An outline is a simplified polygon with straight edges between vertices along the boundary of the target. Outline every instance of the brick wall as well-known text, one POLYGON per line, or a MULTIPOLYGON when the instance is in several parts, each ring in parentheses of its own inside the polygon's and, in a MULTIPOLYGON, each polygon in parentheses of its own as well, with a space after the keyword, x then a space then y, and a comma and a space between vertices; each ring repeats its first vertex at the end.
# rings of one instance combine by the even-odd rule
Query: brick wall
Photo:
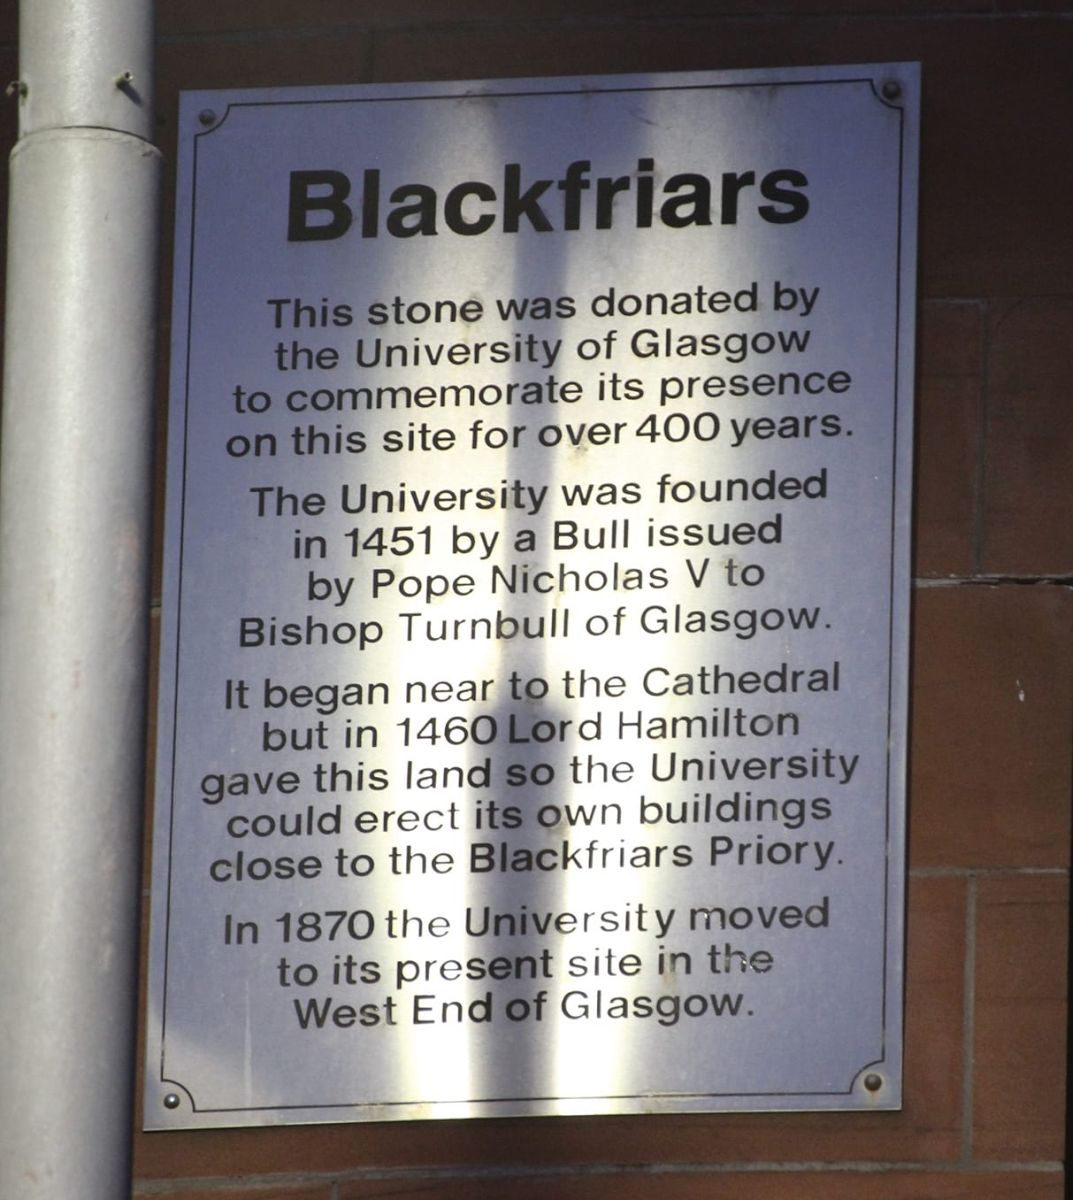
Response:
POLYGON ((1056 1200, 1063 1192, 1071 702, 1073 698, 1073 404, 1066 366, 1073 341, 1073 162, 1068 131, 1073 104, 1073 16, 1061 0, 1040 0, 1030 9, 1011 0, 676 0, 546 0, 541 4, 496 0, 162 0, 159 9, 159 141, 172 161, 177 89, 908 60, 924 63, 919 360, 905 1108, 898 1114, 748 1115, 437 1122, 135 1135, 136 1195, 198 1200, 352 1200, 372 1196, 458 1198, 554 1196, 563 1200, 724 1197, 736 1200, 1025 1198, 1056 1200))

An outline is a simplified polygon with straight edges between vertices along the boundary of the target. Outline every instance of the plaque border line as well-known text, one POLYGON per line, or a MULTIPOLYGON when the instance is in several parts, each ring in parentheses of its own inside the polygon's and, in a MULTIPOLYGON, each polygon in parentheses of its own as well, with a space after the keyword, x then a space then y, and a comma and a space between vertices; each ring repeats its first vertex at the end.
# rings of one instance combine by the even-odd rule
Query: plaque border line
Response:
MULTIPOLYGON (((894 660, 897 614, 904 610, 906 615, 905 666, 898 674, 903 692, 908 678, 908 655, 910 640, 908 617, 909 604, 908 595, 901 602, 894 592, 899 573, 896 559, 900 552, 906 559, 906 588, 911 587, 910 544, 910 509, 907 503, 903 520, 908 528, 900 529, 897 490, 903 482, 898 471, 898 428, 905 418, 904 407, 909 407, 908 434, 912 431, 913 394, 902 396, 902 324, 908 319, 903 292, 903 257, 905 252, 906 150, 906 110, 902 103, 888 103, 876 88, 877 74, 861 74, 835 78, 783 78, 777 67, 727 72, 751 77, 719 83, 650 84, 642 86, 612 86, 595 89, 582 86, 511 89, 511 85, 525 81, 506 79, 454 83, 454 91, 406 93, 415 84, 358 84, 356 88, 381 87, 400 87, 399 93, 373 96, 343 95, 320 98, 290 98, 228 101, 226 111, 210 128, 194 131, 189 184, 190 215, 186 233, 190 240, 184 275, 176 274, 173 292, 173 311, 180 306, 174 301, 181 296, 185 313, 185 343, 183 347, 182 394, 183 413, 180 488, 174 594, 174 616, 171 620, 174 631, 174 654, 168 659, 169 674, 165 677, 163 651, 166 629, 162 623, 161 676, 174 680, 171 691, 169 784, 167 797, 168 817, 167 851, 168 859, 163 926, 159 1032, 160 1070, 157 1082, 180 1088, 190 1097, 192 1112, 204 1114, 271 1113, 367 1112, 371 1110, 467 1108, 488 1109, 468 1115, 478 1118, 541 1116, 545 1114, 494 1111, 498 1106, 563 1102, 581 1104, 591 1101, 608 1101, 608 1106, 589 1115, 631 1115, 637 1108, 614 1109, 609 1106, 616 1101, 644 1102, 651 1107, 657 1101, 656 1113, 666 1115, 704 1112, 703 1108, 678 1108, 674 1102, 732 1097, 779 1100, 837 1097, 854 1094, 854 1082, 869 1066, 887 1063, 890 1016, 894 1016, 899 1035, 899 1055, 902 1050, 902 991, 904 987, 904 916, 897 919, 897 928, 902 932, 902 944, 891 947, 892 899, 899 899, 904 911, 905 897, 904 882, 895 898, 891 894, 891 873, 895 856, 904 876, 905 866, 906 828, 903 818, 898 846, 892 846, 892 791, 895 772, 901 772, 903 792, 906 787, 905 768, 908 746, 908 711, 904 698, 898 714, 903 724, 902 735, 897 744, 900 752, 896 762, 892 742, 894 731, 894 691, 897 683, 894 660), (876 1059, 862 1064, 847 1088, 820 1090, 702 1091, 645 1093, 627 1092, 617 1094, 536 1096, 532 1095, 442 1100, 414 1099, 387 1101, 359 1101, 318 1104, 209 1107, 199 1108, 189 1088, 166 1075, 169 954, 171 926, 172 890, 175 866, 172 850, 174 840, 176 811, 175 795, 179 734, 179 703, 182 636, 183 562, 186 543, 186 500, 188 476, 192 336, 197 227, 198 163, 200 141, 221 129, 233 109, 338 105, 369 105, 437 100, 452 101, 466 100, 483 101, 493 98, 519 99, 556 96, 579 96, 597 91, 601 95, 640 94, 695 91, 708 92, 775 86, 780 88, 857 85, 868 84, 878 102, 898 113, 898 191, 895 212, 896 229, 895 248, 893 331, 894 340, 891 418, 892 424, 889 571, 887 593, 888 626, 887 649, 887 724, 884 880, 884 936, 881 948, 882 999, 878 1032, 880 1052, 876 1059), (897 965, 901 985, 893 1004, 895 1011, 888 1014, 889 991, 888 986, 892 957, 897 965), (664 1110, 658 1102, 668 1102, 664 1110)), ((716 1110, 720 1112, 780 1111, 776 1106, 769 1108, 741 1108, 716 1110)), ((183 1123, 145 1126, 162 1130, 199 1127, 183 1123)), ((917 70, 916 64, 892 63, 874 64, 879 69, 884 67, 917 70)), ((162 797, 158 788, 154 786, 154 826, 158 816, 162 797)), ((900 1069, 899 1065, 897 1095, 891 1103, 901 1106, 900 1069)), ((614 80, 613 76, 577 76, 578 81, 587 79, 614 80)), ((170 573, 165 541, 165 583, 169 580, 170 573)), ((802 74, 814 68, 785 68, 787 72, 802 74)), ((166 587, 161 590, 164 602, 171 599, 171 593, 166 587)), ((154 995, 152 970, 150 967, 149 996, 154 995)), ((147 1120, 151 1098, 145 1094, 145 1113, 147 1120)), ((310 1116, 307 1123, 331 1123, 310 1116)), ((181 140, 178 164, 182 167, 183 153, 181 140)), ((165 502, 165 516, 170 517, 172 508, 165 502)), ((911 467, 910 463, 905 469, 911 486, 911 467)), ((179 245, 180 229, 176 225, 175 242, 179 245)), ((157 846, 158 836, 154 827, 153 848, 157 846)), ((814 1107, 805 1111, 826 1111, 821 1107, 814 1107)), ((341 91, 346 89, 331 87, 325 91, 341 91)), ((440 86, 429 82, 428 89, 440 86)), ((184 130, 180 121, 180 140, 184 130)), ((682 72, 686 74, 699 74, 703 72, 682 72)), ((882 1108, 878 1103, 869 1107, 882 1108)))

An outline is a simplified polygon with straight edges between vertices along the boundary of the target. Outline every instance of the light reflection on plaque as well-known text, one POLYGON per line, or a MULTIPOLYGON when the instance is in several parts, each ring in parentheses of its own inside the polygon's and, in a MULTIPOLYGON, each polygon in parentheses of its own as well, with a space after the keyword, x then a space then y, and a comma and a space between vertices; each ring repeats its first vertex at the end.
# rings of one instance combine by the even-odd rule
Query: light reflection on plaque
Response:
POLYGON ((149 1128, 463 1116, 895 1107, 900 1103, 904 769, 917 97, 916 68, 900 66, 199 94, 184 98, 181 140, 146 1115, 149 1128))

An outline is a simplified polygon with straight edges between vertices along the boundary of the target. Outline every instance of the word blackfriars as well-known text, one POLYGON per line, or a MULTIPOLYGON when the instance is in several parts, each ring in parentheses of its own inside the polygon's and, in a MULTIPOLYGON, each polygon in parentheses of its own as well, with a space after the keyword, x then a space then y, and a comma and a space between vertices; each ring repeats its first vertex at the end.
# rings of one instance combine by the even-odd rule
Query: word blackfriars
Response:
POLYGON ((349 204, 353 180, 338 169, 292 171, 289 176, 288 241, 330 240, 344 236, 352 226, 356 209, 360 211, 360 231, 362 238, 433 236, 445 229, 462 236, 476 236, 497 227, 504 233, 516 233, 523 228, 543 232, 579 230, 584 225, 597 229, 611 229, 616 216, 642 229, 658 224, 676 228, 693 225, 738 224, 740 202, 749 203, 751 188, 760 192, 756 212, 766 223, 787 224, 801 220, 808 213, 807 178, 801 171, 785 168, 770 171, 757 180, 756 171, 726 172, 714 177, 692 172, 672 174, 657 187, 654 158, 640 158, 633 174, 590 178, 590 160, 574 160, 559 179, 526 179, 520 163, 506 163, 499 187, 482 180, 461 180, 442 195, 431 185, 409 181, 393 188, 387 198, 392 207, 382 214, 383 186, 380 169, 363 170, 361 197, 349 204))

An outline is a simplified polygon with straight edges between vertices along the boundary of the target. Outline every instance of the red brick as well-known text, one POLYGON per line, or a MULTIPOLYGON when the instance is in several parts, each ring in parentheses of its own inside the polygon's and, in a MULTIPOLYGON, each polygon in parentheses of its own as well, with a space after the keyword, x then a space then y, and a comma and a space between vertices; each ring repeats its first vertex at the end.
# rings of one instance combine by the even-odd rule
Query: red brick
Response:
POLYGON ((994 574, 1062 575, 1073 573, 1073 406, 1070 402, 1069 348, 1073 341, 1073 300, 1047 297, 995 306, 989 324, 983 570, 994 574))
MULTIPOLYGON (((167 1200, 335 1200, 330 1180, 325 1182, 295 1187, 283 1185, 247 1186, 235 1187, 223 1182, 219 1187, 202 1184, 167 1192, 167 1200)), ((160 1196, 158 1192, 146 1192, 136 1185, 133 1191, 134 1200, 141 1197, 160 1196)))
POLYGON ((638 1174, 618 1174, 584 1177, 557 1176, 538 1178, 511 1177, 491 1179, 425 1179, 408 1183, 400 1180, 345 1183, 340 1187, 339 1200, 368 1200, 389 1196, 394 1200, 535 1200, 552 1196, 557 1200, 649 1200, 656 1195, 662 1200, 1062 1200, 1061 1172, 981 1172, 933 1173, 925 1171, 864 1172, 860 1171, 774 1172, 761 1170, 748 1172, 678 1174, 666 1171, 638 1174))
POLYGON ((1073 591, 1059 586, 972 585, 918 589, 915 595, 910 773, 911 863, 916 866, 1003 867, 1063 867, 1068 860, 1071 699, 1073 695, 1073 591))
MULTIPOLYGON (((170 363, 170 329, 165 326, 157 329, 157 349, 155 395, 154 458, 152 488, 153 496, 151 562, 149 584, 151 603, 159 605, 162 594, 165 510, 165 483, 168 407, 168 378, 170 363)), ((170 243, 172 232, 170 228, 164 234, 165 241, 170 243)))
MULTIPOLYGON (((570 21, 603 21, 614 24, 664 21, 666 7, 648 0, 514 0, 509 6, 498 0, 391 0, 387 3, 355 3, 349 0, 262 0, 254 7, 245 0, 157 0, 157 25, 162 34, 215 32, 228 33, 268 29, 312 29, 330 26, 360 26, 369 28, 416 27, 447 28, 482 23, 502 26, 570 21)), ((731 20, 758 15, 815 17, 817 7, 813 0, 737 0, 714 5, 711 0, 677 0, 673 7, 674 18, 695 17, 731 20)), ((897 7, 903 14, 944 15, 955 12, 991 15, 993 0, 906 0, 897 7)), ((867 14, 890 12, 890 0, 829 0, 822 7, 828 12, 867 14)))
POLYGON ((1067 69, 1073 42, 1073 27, 1053 17, 1024 18, 967 25, 955 21, 923 39, 924 101, 922 132, 921 278, 927 294, 951 296, 1020 296, 1073 290, 1073 228, 1063 220, 1053 197, 1073 188, 1073 157, 1054 148, 1054 127, 1043 114, 1067 110, 1073 99, 1073 74, 1067 69), (1041 190, 1025 204, 1025 179, 1041 190))
POLYGON ((914 573, 918 576, 968 576, 974 571, 975 518, 982 354, 982 312, 979 304, 926 302, 919 313, 917 417, 914 512, 914 573))
MULTIPOLYGON (((161 624, 160 611, 155 609, 150 612, 148 619, 148 640, 147 751, 146 776, 147 798, 151 801, 154 784, 153 775, 155 763, 159 689, 159 671, 161 624)), ((150 802, 145 823, 145 851, 143 855, 143 865, 147 880, 150 868, 151 808, 150 802)))
MULTIPOLYGON (((966 884, 961 878, 910 879, 908 913, 905 1004, 904 1120, 912 1136, 905 1148, 905 1158, 954 1157, 960 1136, 963 1092, 963 1051, 965 1006, 964 969, 966 914, 966 884)), ((873 1157, 863 1140, 856 1153, 862 1159, 873 1157)))
POLYGON ((973 1157, 984 1161, 1054 1160, 1062 1157, 1065 1125, 1066 1058, 1065 1054, 1068 890, 1066 877, 1030 875, 978 881, 975 988, 973 1157))

